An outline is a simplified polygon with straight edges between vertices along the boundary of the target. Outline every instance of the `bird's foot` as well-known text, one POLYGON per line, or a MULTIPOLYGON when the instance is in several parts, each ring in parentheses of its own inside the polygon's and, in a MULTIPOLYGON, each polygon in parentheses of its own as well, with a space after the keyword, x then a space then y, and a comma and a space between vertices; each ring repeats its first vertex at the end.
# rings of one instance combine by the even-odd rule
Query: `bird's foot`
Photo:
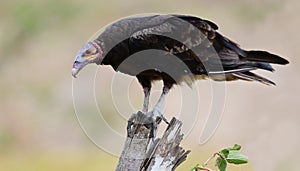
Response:
POLYGON ((127 126, 127 136, 133 139, 135 131, 134 130, 138 128, 138 127, 142 125, 146 127, 146 128, 150 130, 149 138, 155 138, 157 131, 158 124, 163 120, 163 121, 169 125, 169 123, 167 120, 160 111, 159 109, 155 108, 152 111, 148 112, 139 112, 136 114, 134 114, 129 118, 127 126))
POLYGON ((165 117, 163 115, 158 108, 154 108, 153 110, 148 113, 148 114, 152 119, 154 121, 152 125, 151 137, 155 138, 154 137, 156 136, 157 130, 158 125, 162 120, 169 125, 169 123, 165 117))
POLYGON ((150 112, 149 113, 154 120, 158 123, 162 122, 160 121, 163 120, 166 124, 170 124, 169 123, 167 120, 160 111, 159 109, 155 108, 150 112))
POLYGON ((127 130, 127 137, 133 138, 134 136, 137 132, 137 130, 140 130, 142 125, 143 126, 145 127, 149 130, 150 130, 149 138, 153 138, 155 137, 158 123, 148 114, 143 113, 139 111, 138 113, 134 114, 128 119, 127 130))

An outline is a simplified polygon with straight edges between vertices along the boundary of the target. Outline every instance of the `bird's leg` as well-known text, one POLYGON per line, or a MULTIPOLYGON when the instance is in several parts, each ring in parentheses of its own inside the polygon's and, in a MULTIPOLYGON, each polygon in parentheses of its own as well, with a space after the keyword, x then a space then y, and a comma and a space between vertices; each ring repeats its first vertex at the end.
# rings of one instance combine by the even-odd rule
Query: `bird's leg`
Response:
POLYGON ((168 124, 170 123, 166 119, 161 112, 162 108, 164 104, 165 98, 167 95, 172 85, 170 86, 164 85, 162 93, 157 103, 154 108, 151 112, 149 112, 151 115, 152 120, 154 120, 153 124, 152 125, 152 130, 150 134, 150 137, 155 137, 157 131, 157 127, 158 125, 161 121, 162 120, 168 124))
POLYGON ((152 112, 152 116, 154 119, 158 118, 162 119, 167 123, 169 122, 165 119, 167 118, 164 118, 162 113, 161 112, 162 108, 164 104, 165 99, 170 89, 170 87, 165 85, 164 85, 162 93, 159 99, 152 112))
POLYGON ((144 102, 142 111, 143 113, 147 113, 148 111, 149 101, 150 93, 150 89, 151 91, 150 87, 143 87, 144 95, 144 102))
POLYGON ((169 91, 169 88, 165 86, 164 85, 162 93, 157 103, 154 108, 154 111, 156 109, 157 110, 161 110, 164 104, 165 98, 167 95, 169 91))
MULTIPOLYGON (((167 86, 164 86, 163 91, 157 103, 151 112, 150 112, 152 120, 155 121, 152 124, 152 128, 151 130, 150 137, 154 138, 156 136, 157 128, 158 124, 163 120, 168 124, 168 122, 161 112, 161 110, 164 104, 165 98, 169 91, 169 88, 165 87, 167 86)), ((153 139, 152 139, 153 141, 155 140, 153 139)))

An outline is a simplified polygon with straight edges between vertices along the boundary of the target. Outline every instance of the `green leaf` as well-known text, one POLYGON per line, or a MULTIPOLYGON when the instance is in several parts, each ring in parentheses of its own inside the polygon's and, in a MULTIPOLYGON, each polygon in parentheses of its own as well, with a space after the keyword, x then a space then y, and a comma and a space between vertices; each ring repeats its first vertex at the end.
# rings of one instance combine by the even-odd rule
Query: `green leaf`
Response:
POLYGON ((230 150, 231 149, 227 148, 220 151, 220 152, 226 159, 228 155, 230 150))
POLYGON ((191 171, 195 171, 199 166, 199 164, 195 164, 197 165, 195 166, 191 169, 189 170, 191 171))
POLYGON ((227 162, 233 164, 243 164, 248 163, 248 157, 238 152, 234 151, 230 151, 227 157, 226 158, 227 162))
POLYGON ((219 169, 221 171, 226 171, 227 164, 226 160, 225 160, 220 157, 219 156, 216 160, 216 165, 219 169))
POLYGON ((232 150, 236 150, 237 151, 241 149, 241 146, 237 144, 235 144, 233 148, 232 149, 232 150))

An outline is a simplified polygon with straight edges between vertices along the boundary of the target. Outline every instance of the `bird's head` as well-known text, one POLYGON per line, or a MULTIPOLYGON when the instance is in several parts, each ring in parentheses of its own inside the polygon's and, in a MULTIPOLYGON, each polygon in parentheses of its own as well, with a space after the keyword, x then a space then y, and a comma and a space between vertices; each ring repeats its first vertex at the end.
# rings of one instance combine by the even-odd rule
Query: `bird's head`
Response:
POLYGON ((78 53, 75 58, 73 65, 72 72, 72 76, 76 78, 76 77, 80 70, 86 66, 86 65, 91 63, 95 63, 101 60, 102 58, 103 52, 101 48, 96 42, 92 41, 93 42, 89 42, 83 46, 83 47, 78 53))

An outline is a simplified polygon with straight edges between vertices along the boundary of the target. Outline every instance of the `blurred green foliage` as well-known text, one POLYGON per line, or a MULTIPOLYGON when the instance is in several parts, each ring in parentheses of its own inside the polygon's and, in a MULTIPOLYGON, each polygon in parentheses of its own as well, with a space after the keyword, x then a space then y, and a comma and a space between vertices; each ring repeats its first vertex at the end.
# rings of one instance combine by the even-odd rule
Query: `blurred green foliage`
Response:
POLYGON ((1 129, 0 130, 0 153, 3 152, 5 152, 15 145, 16 139, 14 136, 14 134, 7 130, 1 129))
POLYGON ((80 10, 79 6, 75 3, 70 3, 64 0, 48 0, 46 1, 22 1, 17 4, 14 3, 9 6, 10 10, 10 14, 20 30, 20 32, 28 34, 33 34, 47 27, 63 27, 74 18, 78 15, 80 15, 80 10))
POLYGON ((39 154, 32 152, 27 154, 21 153, 20 154, 6 155, 4 159, 2 155, 0 155, 1 160, 0 163, 0 170, 3 171, 57 171, 61 170, 72 171, 91 171, 108 170, 112 170, 112 166, 116 165, 116 161, 114 157, 110 156, 99 155, 99 153, 93 152, 88 154, 84 153, 63 154, 61 153, 58 157, 57 153, 52 153, 47 152, 43 154, 39 154))
POLYGON ((66 26, 73 21, 76 16, 80 15, 82 11, 79 4, 75 2, 71 3, 67 0, 47 0, 39 1, 25 0, 23 1, 11 1, 4 4, 6 13, 1 17, 1 11, 0 14, 0 18, 3 18, 3 22, 7 22, 4 27, 3 30, 5 33, 2 38, 3 44, 0 43, 0 56, 8 56, 13 57, 16 51, 19 51, 19 48, 25 43, 27 39, 32 39, 39 35, 39 33, 53 29, 57 29, 62 30, 69 27, 66 26))
POLYGON ((258 23, 266 18, 268 14, 275 12, 277 12, 283 7, 284 1, 274 0, 272 1, 263 1, 259 2, 259 6, 256 1, 239 1, 233 6, 231 7, 234 9, 233 12, 234 16, 235 16, 243 23, 248 24, 246 25, 258 23))

